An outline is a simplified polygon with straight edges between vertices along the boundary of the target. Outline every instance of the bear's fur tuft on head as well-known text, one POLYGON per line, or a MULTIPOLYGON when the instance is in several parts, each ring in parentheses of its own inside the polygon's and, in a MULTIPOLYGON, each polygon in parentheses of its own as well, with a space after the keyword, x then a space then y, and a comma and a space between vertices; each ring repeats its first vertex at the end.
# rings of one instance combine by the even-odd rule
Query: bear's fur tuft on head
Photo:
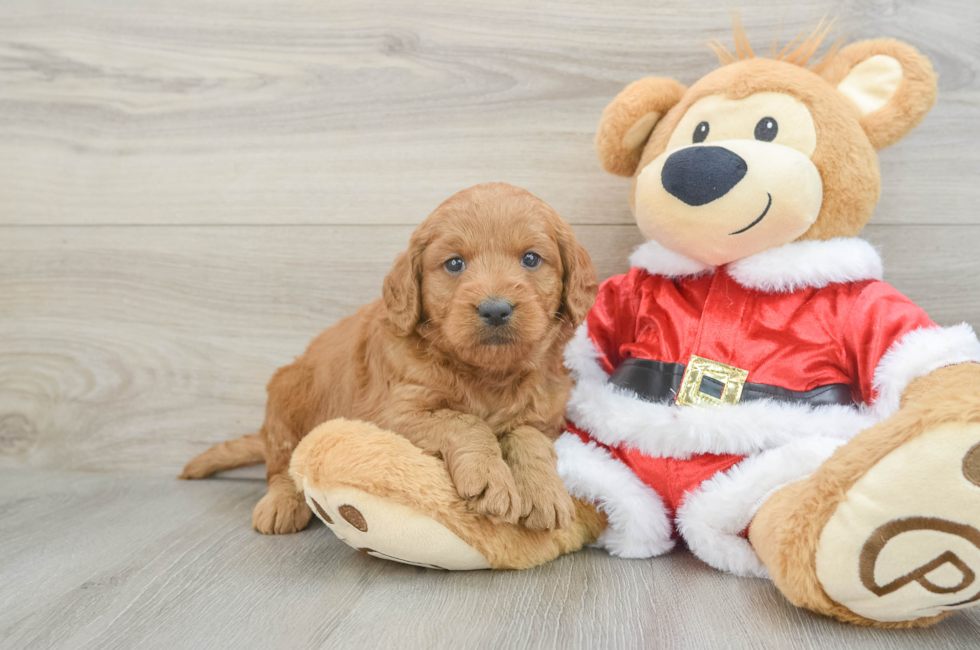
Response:
MULTIPOLYGON (((768 58, 808 68, 819 74, 827 66, 843 43, 838 39, 823 57, 815 61, 813 59, 837 19, 828 20, 824 16, 813 30, 806 27, 789 43, 777 52, 779 44, 779 35, 773 41, 768 58)), ((716 53, 720 64, 726 65, 747 59, 755 58, 755 54, 743 25, 739 13, 734 13, 733 18, 733 34, 735 46, 734 54, 716 37, 706 45, 716 53)))

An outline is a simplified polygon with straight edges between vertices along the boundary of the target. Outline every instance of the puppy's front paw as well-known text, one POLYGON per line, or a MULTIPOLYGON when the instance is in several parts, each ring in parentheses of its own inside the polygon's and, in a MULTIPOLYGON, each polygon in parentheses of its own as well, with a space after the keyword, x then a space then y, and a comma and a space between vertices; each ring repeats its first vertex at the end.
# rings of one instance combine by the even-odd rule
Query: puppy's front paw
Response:
POLYGON ((521 509, 519 494, 511 471, 501 458, 472 453, 462 455, 449 470, 458 493, 466 500, 471 511, 493 517, 509 523, 518 523, 521 509))
POLYGON ((561 529, 569 527, 574 517, 575 509, 574 501, 568 493, 560 477, 554 471, 522 472, 515 476, 522 505, 521 520, 525 527, 536 530, 561 529))
POLYGON ((269 535, 278 534, 289 534, 298 532, 307 526, 312 515, 312 511, 306 503, 302 493, 298 493, 285 489, 271 487, 267 493, 258 503, 253 510, 252 523, 254 529, 261 533, 269 535))

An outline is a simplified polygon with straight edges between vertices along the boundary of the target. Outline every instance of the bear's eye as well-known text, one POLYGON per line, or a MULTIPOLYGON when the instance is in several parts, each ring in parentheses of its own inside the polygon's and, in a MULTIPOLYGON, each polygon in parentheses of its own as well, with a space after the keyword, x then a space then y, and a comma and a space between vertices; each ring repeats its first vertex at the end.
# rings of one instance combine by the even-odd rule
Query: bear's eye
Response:
POLYGON ((455 257, 448 260, 444 263, 444 267, 449 273, 454 275, 459 273, 463 271, 465 267, 465 263, 461 257, 455 257))
POLYGON ((764 117, 756 125, 754 134, 756 139, 761 141, 770 142, 776 138, 778 131, 778 123, 773 117, 764 117))
POLYGON ((696 127, 692 139, 695 144, 704 142, 708 135, 710 128, 708 121, 701 121, 696 127))

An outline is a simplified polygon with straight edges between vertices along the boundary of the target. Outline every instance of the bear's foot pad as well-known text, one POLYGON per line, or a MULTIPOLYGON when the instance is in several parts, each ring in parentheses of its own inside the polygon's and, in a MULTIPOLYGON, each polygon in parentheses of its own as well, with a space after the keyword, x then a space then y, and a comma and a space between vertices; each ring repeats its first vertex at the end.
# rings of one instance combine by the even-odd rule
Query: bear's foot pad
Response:
POLYGON ((304 490, 306 501, 323 523, 341 540, 353 548, 374 557, 410 565, 443 570, 468 570, 489 569, 490 565, 485 557, 442 524, 404 505, 379 497, 358 489, 344 486, 332 487, 321 490, 307 486, 304 490))
POLYGON ((828 597, 860 616, 879 622, 896 622, 936 616, 944 612, 980 605, 980 423, 954 423, 935 428, 891 451, 852 486, 820 534, 816 558, 817 576, 828 597))

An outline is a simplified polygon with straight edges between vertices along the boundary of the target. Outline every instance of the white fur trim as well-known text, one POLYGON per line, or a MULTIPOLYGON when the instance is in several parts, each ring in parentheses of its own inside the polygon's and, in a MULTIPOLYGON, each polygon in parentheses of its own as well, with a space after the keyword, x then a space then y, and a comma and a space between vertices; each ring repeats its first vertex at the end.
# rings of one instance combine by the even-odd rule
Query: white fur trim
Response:
MULTIPOLYGON (((727 272, 743 287, 770 293, 779 292, 792 292, 806 287, 821 288, 836 283, 844 283, 883 278, 883 268, 881 257, 869 242, 857 238, 838 238, 826 241, 804 241, 792 242, 776 248, 770 249, 728 264, 727 272)), ((710 271, 714 268, 669 250, 655 242, 651 241, 638 247, 630 257, 631 265, 645 270, 652 274, 668 277, 694 276, 710 271)))
POLYGON ((605 548, 613 555, 628 558, 645 558, 663 554, 673 548, 672 523, 659 495, 636 476, 630 469, 594 443, 585 444, 578 436, 565 432, 555 441, 554 446, 558 458, 557 468, 571 496, 597 504, 608 517, 608 525, 598 539, 595 545, 605 548))
POLYGON ((934 327, 910 331, 891 346, 879 362, 874 374, 874 388, 877 394, 873 409, 881 420, 898 412, 902 395, 909 383, 942 367, 968 362, 980 362, 980 342, 969 324, 963 323, 949 328, 934 327))
POLYGON ((789 444, 746 459, 726 472, 717 475, 702 484, 699 490, 689 495, 678 510, 677 523, 682 536, 694 554, 711 566, 743 576, 769 578, 768 572, 746 538, 740 536, 765 501, 780 488, 811 475, 845 441, 825 438, 810 438, 789 444))
POLYGON ((567 344, 564 351, 564 364, 576 382, 583 382, 604 383, 609 377, 597 360, 603 356, 596 347, 589 335, 587 323, 582 323, 577 329, 575 335, 567 344))
POLYGON ((798 439, 818 436, 847 440, 877 421, 874 415, 852 407, 834 405, 817 407, 766 400, 752 401, 733 406, 687 407, 643 401, 634 394, 604 382, 583 381, 575 384, 567 408, 570 420, 597 440, 610 446, 626 445, 654 457, 668 456, 683 459, 702 453, 752 454, 777 447, 798 439))
POLYGON ((883 276, 882 260, 872 245, 864 240, 856 238, 838 238, 826 241, 802 241, 786 244, 731 263, 726 270, 741 286, 766 292, 792 292, 806 287, 821 288, 836 283, 846 283, 867 280, 881 280, 883 276))
POLYGON ((694 276, 713 271, 715 267, 707 265, 670 250, 651 240, 637 247, 628 259, 631 266, 641 268, 654 275, 660 275, 670 278, 688 276, 694 276))

